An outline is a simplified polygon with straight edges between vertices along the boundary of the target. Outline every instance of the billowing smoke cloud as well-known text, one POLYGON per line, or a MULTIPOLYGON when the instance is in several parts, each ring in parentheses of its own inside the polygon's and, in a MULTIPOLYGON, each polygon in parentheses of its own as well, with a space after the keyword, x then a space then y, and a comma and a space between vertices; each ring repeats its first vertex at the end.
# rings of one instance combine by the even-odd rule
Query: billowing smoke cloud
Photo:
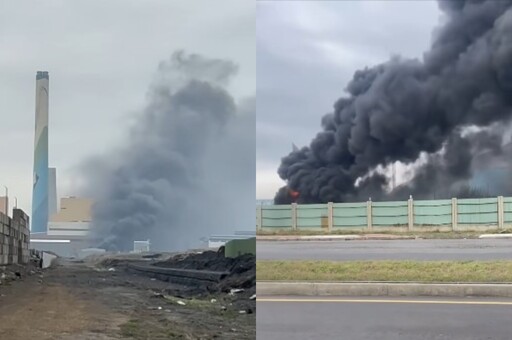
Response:
POLYGON ((224 60, 208 59, 198 55, 188 55, 183 52, 177 52, 170 59, 159 65, 156 78, 149 91, 147 107, 137 117, 127 139, 118 149, 88 161, 83 168, 87 190, 84 194, 94 198, 92 230, 93 238, 100 241, 98 246, 114 250, 130 250, 133 246, 133 241, 150 239, 153 249, 180 250, 198 246, 201 238, 214 234, 220 234, 253 227, 254 223, 255 177, 255 101, 253 97, 237 104, 226 88, 238 69, 233 63, 224 60))
MULTIPOLYGON (((466 188, 468 181, 485 160, 487 166, 493 166, 496 160, 504 157, 504 126, 508 125, 512 112, 512 1, 478 0, 439 1, 445 16, 445 24, 436 30, 431 48, 421 60, 411 60, 395 57, 383 64, 357 71, 345 90, 349 93, 334 104, 334 112, 322 117, 322 129, 307 147, 292 152, 282 160, 278 173, 289 185, 277 193, 275 200, 279 204, 289 202, 289 189, 300 192, 298 202, 335 202, 368 199, 405 198, 412 195, 418 198, 449 197, 466 188), (390 173, 375 171, 379 167, 386 168, 395 163, 409 165, 417 162, 422 156, 424 161, 416 167, 409 181, 389 192, 390 173), (493 155, 481 158, 475 156, 482 154, 493 155)), ((511 194, 511 185, 502 189, 511 194)))

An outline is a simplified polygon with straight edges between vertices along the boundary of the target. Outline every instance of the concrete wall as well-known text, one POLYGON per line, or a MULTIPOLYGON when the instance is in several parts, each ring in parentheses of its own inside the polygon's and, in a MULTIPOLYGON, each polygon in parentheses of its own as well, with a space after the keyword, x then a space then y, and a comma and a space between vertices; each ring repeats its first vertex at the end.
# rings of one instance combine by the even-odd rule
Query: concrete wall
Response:
POLYGON ((30 256, 29 247, 30 241, 29 218, 21 209, 14 209, 12 218, 0 212, 0 265, 15 264, 21 264, 28 263, 30 256))
POLYGON ((48 222, 48 229, 47 236, 66 236, 71 237, 82 236, 86 237, 89 233, 90 227, 90 222, 48 222))
POLYGON ((42 238, 35 239, 35 235, 32 235, 33 242, 30 243, 30 248, 40 251, 48 251, 53 252, 60 256, 65 257, 78 257, 82 249, 86 249, 91 247, 91 242, 86 238, 78 239, 74 239, 70 240, 69 238, 66 240, 62 237, 46 237, 46 242, 42 242, 42 238), (63 240, 68 241, 69 242, 58 242, 63 240))
POLYGON ((491 198, 438 200, 413 200, 393 202, 328 203, 322 204, 261 205, 256 207, 257 211, 256 225, 258 230, 278 230, 282 229, 323 231, 327 232, 348 230, 361 231, 418 231, 479 230, 512 228, 512 198, 499 196, 491 198))

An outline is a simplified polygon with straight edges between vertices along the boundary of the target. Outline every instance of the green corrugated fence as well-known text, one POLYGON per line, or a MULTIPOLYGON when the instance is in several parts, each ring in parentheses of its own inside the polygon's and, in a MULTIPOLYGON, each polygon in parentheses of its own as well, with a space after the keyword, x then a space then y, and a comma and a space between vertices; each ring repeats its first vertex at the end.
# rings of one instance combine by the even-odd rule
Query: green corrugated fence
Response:
POLYGON ((445 229, 458 230, 502 228, 512 227, 512 197, 491 197, 493 198, 437 200, 414 200, 390 202, 366 202, 315 204, 267 205, 258 206, 256 223, 259 230, 283 229, 330 231, 350 229, 383 231, 388 230, 426 230, 433 229, 438 230, 445 229))
POLYGON ((429 226, 436 225, 434 226, 451 225, 452 223, 452 200, 420 200, 418 201, 414 201, 414 212, 413 210, 414 218, 414 225, 419 227, 424 226, 429 226))

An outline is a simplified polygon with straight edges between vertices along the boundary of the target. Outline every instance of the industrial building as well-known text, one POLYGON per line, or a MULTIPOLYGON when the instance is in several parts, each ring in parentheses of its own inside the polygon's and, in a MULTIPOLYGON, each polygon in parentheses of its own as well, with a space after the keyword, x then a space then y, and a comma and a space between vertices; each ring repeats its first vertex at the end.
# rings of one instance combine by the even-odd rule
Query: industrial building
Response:
POLYGON ((49 168, 49 149, 48 145, 49 127, 49 74, 45 71, 37 71, 36 78, 35 121, 34 156, 32 205, 31 232, 31 247, 38 250, 48 250, 64 256, 76 256, 81 249, 89 247, 89 241, 88 237, 91 218, 91 200, 83 198, 71 197, 61 198, 59 207, 57 197, 57 168, 49 168))
POLYGON ((62 198, 60 202, 60 210, 49 218, 50 220, 48 224, 47 233, 50 236, 84 237, 89 235, 89 228, 91 221, 91 213, 92 201, 84 198, 68 197, 66 198, 62 198))
POLYGON ((48 176, 49 172, 48 161, 48 134, 49 112, 49 76, 48 72, 38 71, 36 77, 36 92, 35 115, 34 163, 33 176, 32 211, 32 219, 31 232, 37 233, 46 232, 48 220, 49 210, 48 200, 49 184, 48 176))
POLYGON ((242 240, 256 237, 256 230, 252 231, 235 231, 233 235, 213 235, 209 237, 208 242, 208 248, 218 248, 225 245, 228 242, 232 240, 242 240))
POLYGON ((0 197, 0 213, 2 213, 5 215, 9 215, 9 205, 8 196, 2 196, 4 197, 0 197))
MULTIPOLYGON (((38 71, 36 77, 35 124, 33 184, 31 237, 31 248, 44 251, 52 251, 62 256, 75 257, 80 257, 95 245, 90 236, 90 228, 92 216, 91 210, 93 202, 89 199, 77 197, 61 197, 59 205, 57 190, 57 168, 49 168, 49 74, 45 71, 38 71)), ((232 235, 215 235, 205 239, 209 247, 218 247, 230 240, 251 238, 255 236, 255 231, 237 232, 232 235)), ((148 251, 150 245, 148 241, 134 241, 134 251, 148 251)), ((2 210, 5 202, 0 198, 0 212, 2 210)))
POLYGON ((256 200, 256 204, 257 206, 266 205, 272 205, 274 204, 274 200, 272 199, 258 199, 256 200))

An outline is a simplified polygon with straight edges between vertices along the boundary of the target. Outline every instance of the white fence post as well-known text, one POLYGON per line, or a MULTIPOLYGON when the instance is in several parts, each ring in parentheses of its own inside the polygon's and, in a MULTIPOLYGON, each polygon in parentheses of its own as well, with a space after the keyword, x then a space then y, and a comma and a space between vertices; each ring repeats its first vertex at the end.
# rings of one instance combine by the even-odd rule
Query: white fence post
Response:
POLYGON ((372 218, 372 204, 371 197, 367 202, 367 228, 370 232, 371 231, 373 227, 372 218))
POLYGON ((497 199, 498 205, 498 229, 503 229, 504 227, 504 200, 503 196, 498 196, 498 201, 497 199))
POLYGON ((261 230, 262 228, 263 219, 262 218, 262 207, 261 205, 257 207, 256 212, 256 224, 257 230, 261 230))
POLYGON ((452 198, 452 231, 454 231, 457 229, 458 219, 458 213, 457 202, 457 198, 452 198))
POLYGON ((412 231, 414 223, 414 210, 413 199, 411 195, 410 198, 408 200, 408 231, 412 231))
POLYGON ((297 203, 292 203, 291 206, 292 229, 295 230, 297 230, 297 203))
POLYGON ((331 233, 333 228, 333 202, 328 202, 327 206, 328 208, 328 232, 331 233))

